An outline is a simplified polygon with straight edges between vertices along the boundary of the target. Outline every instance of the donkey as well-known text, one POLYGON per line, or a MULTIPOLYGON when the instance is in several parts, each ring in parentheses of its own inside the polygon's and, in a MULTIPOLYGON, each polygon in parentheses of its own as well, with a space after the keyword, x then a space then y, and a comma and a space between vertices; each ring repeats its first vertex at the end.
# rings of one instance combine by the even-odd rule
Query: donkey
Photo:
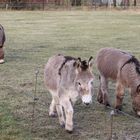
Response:
POLYGON ((92 71, 93 59, 91 56, 88 61, 84 60, 82 62, 81 58, 76 58, 69 56, 64 56, 60 54, 54 56, 49 59, 45 67, 44 75, 45 83, 46 86, 49 92, 51 93, 52 97, 52 101, 51 103, 49 112, 49 116, 55 116, 55 114, 56 110, 59 118, 60 125, 65 128, 66 131, 71 132, 73 131, 73 104, 78 98, 79 97, 81 98, 83 103, 87 105, 91 103, 92 102, 93 82, 93 76, 92 71), (64 119, 64 114, 65 112, 65 117, 64 119), (63 111, 64 108, 64 112, 63 111))
POLYGON ((0 64, 4 63, 4 54, 3 47, 5 40, 5 34, 4 29, 2 25, 0 25, 0 64))
POLYGON ((134 56, 129 53, 122 51, 118 49, 110 48, 102 48, 98 53, 96 59, 96 64, 100 74, 100 84, 98 96, 97 98, 98 102, 102 103, 105 105, 109 105, 108 94, 108 80, 109 78, 116 81, 116 95, 115 108, 121 110, 123 98, 124 96, 124 88, 129 88, 131 93, 132 101, 132 105, 134 110, 139 117, 140 115, 140 63, 134 56))

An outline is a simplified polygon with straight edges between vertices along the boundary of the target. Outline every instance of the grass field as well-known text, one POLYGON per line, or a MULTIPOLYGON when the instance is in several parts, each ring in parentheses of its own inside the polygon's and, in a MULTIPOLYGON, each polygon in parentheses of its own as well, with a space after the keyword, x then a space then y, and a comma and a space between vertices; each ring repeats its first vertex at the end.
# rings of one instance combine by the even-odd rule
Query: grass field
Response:
MULTIPOLYGON (((97 52, 100 48, 109 47, 119 48, 130 52, 140 59, 140 13, 136 12, 102 11, 62 11, 56 12, 52 11, 40 12, 36 11, 32 12, 18 11, 20 12, 4 12, 0 11, 0 22, 5 28, 7 39, 5 46, 6 63, 0 66, 0 140, 77 140, 108 140, 110 132, 110 110, 105 108, 95 102, 88 108, 83 105, 78 101, 74 107, 74 126, 75 128, 73 134, 67 134, 59 125, 58 118, 50 118, 48 115, 48 111, 51 98, 44 86, 43 81, 43 72, 44 66, 50 56, 54 54, 61 53, 68 55, 72 55, 76 57, 89 58, 89 56, 93 56, 95 58, 97 52), (35 83, 35 71, 39 69, 37 89, 37 97, 39 97, 39 101, 36 101, 33 120, 33 101, 32 96, 34 95, 35 83)), ((138 121, 132 118, 120 114, 114 117, 113 128, 113 140, 140 140, 140 120, 138 121)), ((126 89, 126 93, 123 104, 123 111, 135 117, 134 113, 131 106, 131 100, 130 95, 126 89)), ((97 89, 99 83, 97 70, 94 67, 95 80, 94 84, 95 90, 94 100, 96 101, 97 89)), ((110 99, 113 107, 114 101, 115 84, 110 81, 110 99)))

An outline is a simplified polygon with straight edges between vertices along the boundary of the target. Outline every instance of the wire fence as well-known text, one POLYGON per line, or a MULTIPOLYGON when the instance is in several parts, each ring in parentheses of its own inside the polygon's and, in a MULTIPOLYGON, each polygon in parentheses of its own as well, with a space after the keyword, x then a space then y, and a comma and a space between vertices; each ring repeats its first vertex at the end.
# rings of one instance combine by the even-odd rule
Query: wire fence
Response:
MULTIPOLYGON (((117 133, 115 128, 115 124, 118 123, 115 119, 115 116, 123 115, 125 117, 130 118, 128 119, 132 120, 138 124, 139 127, 140 125, 140 120, 137 116, 136 118, 135 116, 130 114, 123 111, 117 110, 114 108, 109 106, 105 106, 102 104, 101 104, 94 99, 94 104, 99 105, 100 107, 109 109, 108 113, 109 114, 105 116, 104 124, 109 126, 107 127, 105 126, 104 130, 101 131, 105 131, 104 132, 100 134, 99 139, 102 138, 104 138, 106 140, 118 140, 122 139, 122 135, 121 137, 118 135, 121 135, 117 133)), ((49 105, 44 104, 44 101, 40 98, 38 97, 37 92, 37 88, 39 72, 37 69, 35 72, 35 88, 34 93, 30 94, 27 94, 25 95, 31 98, 32 98, 33 107, 32 118, 31 131, 34 131, 35 127, 35 122, 37 118, 35 112, 37 104, 38 105, 42 106, 40 107, 45 107, 45 108, 49 105)), ((123 140, 140 140, 140 135, 136 136, 135 135, 131 136, 129 136, 126 134, 123 135, 123 140)), ((98 87, 94 87, 94 89, 98 90, 98 87)), ((135 129, 134 127, 136 126, 134 126, 133 129, 135 129)), ((121 123, 120 125, 122 125, 121 123)), ((101 127, 100 129, 102 129, 101 127)))
POLYGON ((5 10, 41 10, 58 9, 65 9, 69 10, 74 9, 82 9, 86 8, 91 9, 100 9, 104 8, 109 9, 107 8, 122 9, 139 9, 140 7, 140 0, 53 0, 49 1, 35 2, 31 2, 18 1, 10 2, 12 1, 4 2, 0 2, 0 9, 5 10))
MULTIPOLYGON (((90 136, 89 140, 101 140, 99 139, 106 140, 140 140, 139 127, 140 129, 140 119, 134 116, 134 114, 132 115, 126 112, 117 110, 118 113, 116 113, 116 110, 112 107, 106 107, 103 105, 97 102, 95 98, 94 100, 94 106, 98 106, 99 108, 108 109, 107 113, 105 115, 104 113, 103 121, 101 117, 101 119, 103 124, 101 125, 100 126, 100 122, 96 122, 96 120, 94 120, 93 124, 93 132, 87 132, 90 136), (119 116, 121 116, 125 119, 119 121, 118 123, 117 115, 120 120, 119 116), (126 120, 128 121, 129 129, 128 129, 126 124, 126 120), (94 129, 94 125, 98 125, 95 127, 94 129), (96 127, 98 126, 99 128, 97 129, 96 127), (130 129, 132 129, 131 132, 130 131, 129 133, 130 129), (124 124, 122 124, 123 122, 124 120, 124 124), (97 137, 96 138, 96 139, 93 138, 97 137)), ((40 123, 44 123, 41 118, 45 118, 46 120, 46 116, 41 113, 48 108, 49 104, 47 103, 46 102, 42 95, 39 94, 38 83, 39 73, 38 68, 35 72, 34 88, 32 92, 29 92, 25 90, 22 94, 24 98, 23 99, 27 98, 30 103, 27 107, 28 109, 30 105, 30 112, 26 113, 28 112, 23 111, 19 113, 17 109, 17 115, 21 114, 20 115, 22 119, 23 115, 28 121, 28 126, 30 130, 30 132, 33 136, 35 134, 39 136, 42 130, 43 129, 39 129, 39 127, 42 128, 43 126, 44 125, 40 123), (39 109, 41 110, 39 113, 39 109)), ((8 85, 0 85, 6 88, 8 88, 8 85)), ((83 121, 88 121, 90 120, 86 120, 87 115, 84 119, 83 121)), ((93 113, 95 110, 90 108, 90 109, 93 113)), ((93 116, 91 117, 94 118, 98 119, 98 116, 97 114, 97 118, 93 116)), ((58 125, 53 122, 50 122, 54 124, 51 125, 58 125)), ((98 90, 98 87, 93 87, 97 90, 98 90)), ((10 90, 14 88, 12 87, 10 87, 10 90)), ((84 126, 82 126, 82 129, 84 129, 84 126)), ((76 137, 75 134, 72 136, 76 137)), ((86 131, 88 131, 87 129, 86 127, 86 131)), ((106 110, 102 111, 105 112, 106 110)), ((58 119, 55 120, 58 121, 58 119)), ((80 131, 82 131, 81 128, 80 131)))

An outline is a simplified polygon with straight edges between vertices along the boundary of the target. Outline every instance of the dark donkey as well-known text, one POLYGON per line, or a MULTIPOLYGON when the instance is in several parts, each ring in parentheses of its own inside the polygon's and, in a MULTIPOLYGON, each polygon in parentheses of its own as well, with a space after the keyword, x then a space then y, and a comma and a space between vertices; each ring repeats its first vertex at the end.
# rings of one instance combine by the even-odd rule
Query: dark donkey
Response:
POLYGON ((116 87, 116 99, 115 108, 117 109, 121 109, 121 107, 124 95, 124 88, 127 87, 130 89, 131 93, 133 108, 139 117, 140 115, 140 63, 135 57, 128 53, 120 50, 119 49, 109 48, 104 48, 99 51, 99 52, 96 59, 97 67, 100 73, 100 87, 98 97, 98 101, 106 105, 109 105, 108 96, 108 79, 110 78, 116 81, 117 82, 116 87))
POLYGON ((4 29, 2 25, 0 25, 0 64, 4 63, 4 52, 3 48, 5 40, 5 34, 4 29))

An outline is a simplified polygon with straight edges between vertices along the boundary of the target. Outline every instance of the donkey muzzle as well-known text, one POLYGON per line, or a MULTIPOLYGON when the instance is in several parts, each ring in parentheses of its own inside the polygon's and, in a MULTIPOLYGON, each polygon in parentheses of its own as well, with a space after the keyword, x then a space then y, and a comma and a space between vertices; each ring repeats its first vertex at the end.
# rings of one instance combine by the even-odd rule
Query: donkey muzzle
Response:
POLYGON ((82 102, 86 105, 88 105, 92 103, 92 96, 90 95, 83 95, 82 98, 82 102))

